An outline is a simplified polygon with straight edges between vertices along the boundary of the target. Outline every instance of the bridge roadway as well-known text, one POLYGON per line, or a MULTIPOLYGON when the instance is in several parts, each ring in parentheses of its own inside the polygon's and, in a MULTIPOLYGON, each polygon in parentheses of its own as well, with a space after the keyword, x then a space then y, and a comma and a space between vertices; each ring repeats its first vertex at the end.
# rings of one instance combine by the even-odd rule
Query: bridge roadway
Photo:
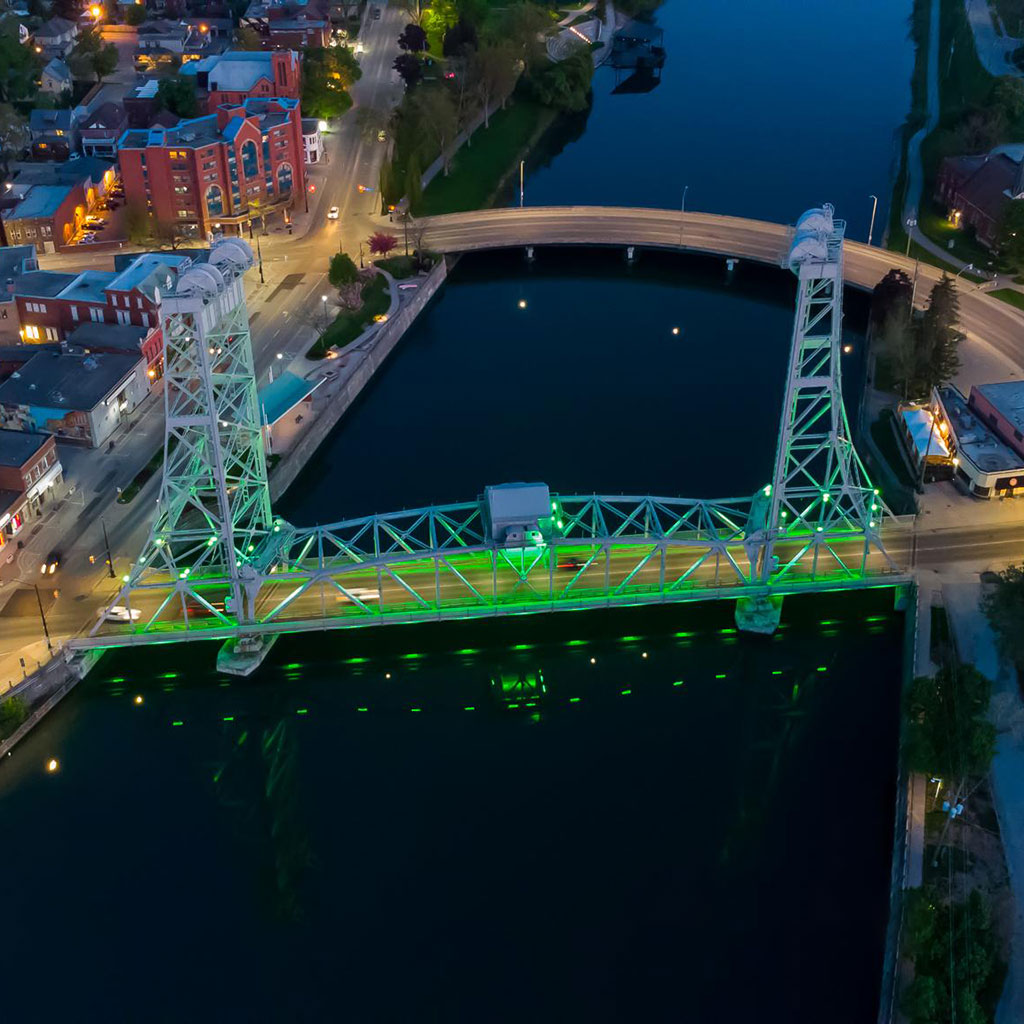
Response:
MULTIPOLYGON (((781 224, 720 215, 645 208, 580 206, 495 209, 439 216, 416 222, 424 231, 424 245, 439 252, 456 253, 504 248, 548 245, 638 247, 705 253, 781 265, 794 229, 781 224)), ((989 346, 1017 365, 1024 368, 1024 313, 978 289, 977 285, 962 278, 956 280, 960 298, 961 326, 970 341, 989 346)), ((844 243, 844 276, 847 284, 870 291, 890 269, 903 269, 912 279, 917 271, 916 305, 924 307, 932 284, 943 275, 941 270, 890 251, 847 239, 844 243)))
MULTIPOLYGON (((263 588, 257 606, 257 623, 246 626, 244 632, 270 634, 561 610, 744 597, 757 593, 759 589, 743 584, 728 557, 703 556, 706 547, 667 546, 663 570, 656 544, 639 537, 632 542, 621 542, 584 569, 595 546, 583 544, 559 545, 557 562, 578 562, 569 568, 553 568, 546 558, 533 562, 532 571, 520 574, 511 562, 494 564, 493 549, 478 551, 445 550, 435 573, 435 559, 422 553, 327 570, 304 589, 286 573, 263 588)), ((914 571, 947 567, 1000 568, 1020 558, 1020 523, 916 531, 905 523, 886 528, 883 542, 899 568, 893 571, 876 552, 868 558, 866 574, 848 574, 822 555, 818 580, 810 580, 808 564, 797 568, 797 575, 771 590, 780 594, 893 586, 910 581, 914 571)), ((183 604, 177 596, 158 614, 170 587, 134 594, 143 622, 157 615, 148 632, 134 632, 131 626, 107 623, 100 635, 70 639, 71 648, 131 646, 238 635, 239 628, 216 612, 191 604, 187 626, 183 618, 183 604)), ((850 564, 857 565, 864 543, 859 539, 835 545, 850 564)), ((202 591, 214 609, 222 609, 226 588, 213 583, 202 591)), ((748 570, 744 550, 739 542, 728 547, 740 571, 748 570)), ((790 542, 776 549, 783 563, 798 549, 790 542)), ((316 570, 315 558, 295 567, 316 570)), ((530 568, 529 555, 521 568, 530 568)))

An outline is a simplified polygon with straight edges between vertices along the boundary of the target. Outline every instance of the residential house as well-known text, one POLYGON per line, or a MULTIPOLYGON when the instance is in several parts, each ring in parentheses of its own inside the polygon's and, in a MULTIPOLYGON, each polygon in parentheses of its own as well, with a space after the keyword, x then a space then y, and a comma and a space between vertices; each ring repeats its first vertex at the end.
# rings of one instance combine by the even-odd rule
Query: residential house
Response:
POLYGON ((85 194, 81 184, 63 183, 48 185, 14 185, 8 193, 18 200, 13 205, 0 211, 5 235, 11 245, 35 244, 42 253, 54 253, 58 246, 69 241, 80 226, 86 214, 85 194))
POLYGON ((56 56, 62 58, 66 57, 74 47, 78 36, 78 26, 72 22, 60 17, 52 17, 33 33, 35 48, 47 58, 56 56))
POLYGON ((49 95, 60 96, 70 91, 72 87, 72 75, 68 66, 61 58, 53 57, 41 72, 40 87, 41 92, 49 95))
POLYGON ((67 344, 71 350, 89 353, 127 354, 142 355, 146 362, 148 380, 152 386, 162 374, 163 364, 163 335, 160 325, 140 326, 121 324, 96 323, 91 321, 79 325, 67 335, 67 344))
POLYGON ((985 155, 947 157, 941 162, 936 181, 935 199, 947 207, 949 219, 960 227, 972 226, 979 242, 991 249, 998 240, 1001 221, 1007 204, 1012 200, 1024 198, 1024 143, 997 147, 985 155))
POLYGON ((300 50, 306 47, 325 47, 330 43, 331 29, 328 6, 323 0, 252 0, 241 19, 241 23, 257 31, 262 38, 265 49, 283 48, 300 50))
POLYGON ((127 114, 123 105, 112 102, 105 102, 79 123, 80 144, 84 155, 112 159, 116 157, 118 141, 128 126, 127 114))
POLYGON ((67 160, 71 153, 77 150, 78 142, 78 130, 71 109, 50 110, 52 109, 32 109, 29 118, 29 127, 32 155, 38 160, 67 160))

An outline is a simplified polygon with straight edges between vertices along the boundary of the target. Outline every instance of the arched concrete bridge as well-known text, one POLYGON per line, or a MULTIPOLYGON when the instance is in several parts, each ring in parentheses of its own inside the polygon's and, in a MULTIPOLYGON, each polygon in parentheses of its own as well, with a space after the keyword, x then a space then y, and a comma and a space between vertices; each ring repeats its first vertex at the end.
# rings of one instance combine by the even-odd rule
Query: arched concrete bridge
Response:
MULTIPOLYGON (((775 223, 707 213, 681 213, 677 210, 619 207, 564 206, 493 209, 425 218, 417 222, 426 246, 446 254, 514 247, 565 245, 655 248, 712 254, 778 265, 784 261, 793 232, 792 227, 775 223)), ((961 324, 970 341, 989 346, 1017 365, 1024 367, 1024 314, 961 278, 958 282, 961 308, 961 324)), ((925 305, 932 284, 942 276, 942 270, 878 247, 848 240, 844 244, 844 278, 847 284, 870 291, 891 268, 902 269, 911 276, 918 273, 917 306, 925 305)))

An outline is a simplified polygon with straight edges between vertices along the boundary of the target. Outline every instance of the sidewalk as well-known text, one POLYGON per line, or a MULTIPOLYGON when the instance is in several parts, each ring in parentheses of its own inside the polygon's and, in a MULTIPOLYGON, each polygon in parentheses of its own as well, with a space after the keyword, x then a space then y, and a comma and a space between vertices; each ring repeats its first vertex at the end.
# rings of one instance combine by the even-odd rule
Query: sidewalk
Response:
MULTIPOLYGON (((997 77, 1008 75, 1024 77, 1024 73, 1010 61, 1010 54, 1024 43, 1024 40, 1005 34, 999 35, 996 31, 992 16, 998 17, 994 4, 990 5, 989 0, 965 0, 965 12, 973 33, 977 54, 982 64, 990 74, 997 77)), ((1000 27, 1005 30, 1005 26, 1000 21, 1000 27)))
POLYGON ((993 794, 1014 901, 1014 923, 1006 982, 996 1013, 996 1024, 1017 1024, 1024 1019, 1024 917, 1022 913, 1024 877, 1024 737, 1007 728, 1006 717, 1020 714, 1021 700, 1014 672, 999 660, 994 636, 980 607, 982 588, 977 575, 945 577, 942 583, 942 591, 961 659, 974 664, 993 684, 993 715, 997 716, 997 747, 990 774, 993 794))

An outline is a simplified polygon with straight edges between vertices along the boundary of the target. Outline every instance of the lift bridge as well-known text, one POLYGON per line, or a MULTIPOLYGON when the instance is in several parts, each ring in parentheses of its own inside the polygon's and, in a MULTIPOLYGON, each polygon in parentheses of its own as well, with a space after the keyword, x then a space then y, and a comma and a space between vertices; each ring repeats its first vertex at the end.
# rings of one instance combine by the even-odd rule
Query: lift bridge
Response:
POLYGON ((309 528, 292 525, 272 512, 242 277, 254 261, 244 241, 222 240, 172 284, 165 296, 165 462, 157 512, 148 541, 110 606, 132 609, 130 623, 101 618, 90 634, 70 641, 75 650, 221 638, 220 668, 247 675, 280 633, 670 602, 735 599, 737 622, 744 629, 769 633, 777 626, 783 595, 818 591, 897 586, 910 580, 905 566, 910 530, 887 510, 855 450, 840 392, 844 224, 827 204, 801 216, 784 261, 799 279, 796 314, 772 481, 751 497, 708 500, 647 496, 560 495, 540 483, 492 486, 476 501, 376 515, 309 528))

